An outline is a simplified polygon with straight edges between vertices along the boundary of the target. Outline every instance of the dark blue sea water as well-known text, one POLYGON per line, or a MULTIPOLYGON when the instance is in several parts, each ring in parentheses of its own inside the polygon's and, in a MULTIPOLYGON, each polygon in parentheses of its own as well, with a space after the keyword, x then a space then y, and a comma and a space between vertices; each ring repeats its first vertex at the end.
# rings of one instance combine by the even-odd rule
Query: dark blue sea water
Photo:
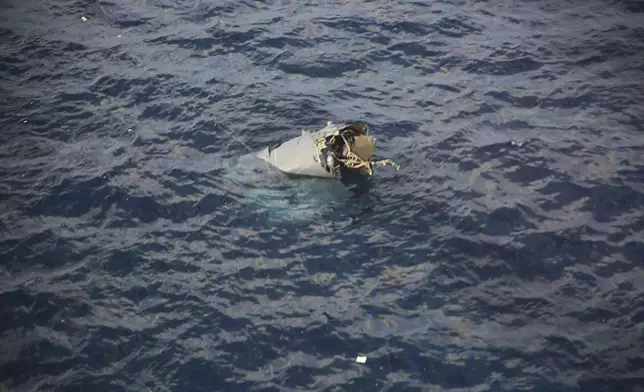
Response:
POLYGON ((0 214, 0 391, 179 391, 581 391, 644 391, 644 3, 635 1, 391 1, 7 0, 0 3, 0 214), (266 177, 240 163, 238 157, 309 129, 320 129, 328 121, 367 121, 378 141, 378 157, 395 159, 402 169, 378 168, 366 194, 347 195, 323 182, 266 177))

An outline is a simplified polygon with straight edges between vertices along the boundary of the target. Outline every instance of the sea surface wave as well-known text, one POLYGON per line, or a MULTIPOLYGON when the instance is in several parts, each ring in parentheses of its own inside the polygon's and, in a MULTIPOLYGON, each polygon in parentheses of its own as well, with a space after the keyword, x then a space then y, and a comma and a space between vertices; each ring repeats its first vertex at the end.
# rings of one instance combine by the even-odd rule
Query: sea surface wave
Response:
POLYGON ((8 0, 0 4, 0 142, 0 307, 0 391, 578 391, 644 391, 644 34, 642 1, 390 1, 8 0), (328 122, 364 120, 377 138, 377 156, 395 160, 402 169, 378 168, 365 195, 347 194, 325 182, 266 177, 239 157, 328 122))

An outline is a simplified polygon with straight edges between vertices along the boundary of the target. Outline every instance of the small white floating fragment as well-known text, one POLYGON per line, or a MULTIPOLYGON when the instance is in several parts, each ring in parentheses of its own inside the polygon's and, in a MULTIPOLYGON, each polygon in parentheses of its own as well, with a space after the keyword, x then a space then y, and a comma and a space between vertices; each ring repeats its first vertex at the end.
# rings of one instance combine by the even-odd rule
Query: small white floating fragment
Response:
POLYGON ((367 357, 365 356, 359 356, 356 358, 356 362, 358 363, 362 363, 362 364, 366 363, 367 359, 367 357))
POLYGON ((122 37, 122 35, 117 35, 118 38, 122 37))
POLYGON ((84 23, 85 22, 87 21, 87 18, 84 16, 82 16, 81 19, 84 23))

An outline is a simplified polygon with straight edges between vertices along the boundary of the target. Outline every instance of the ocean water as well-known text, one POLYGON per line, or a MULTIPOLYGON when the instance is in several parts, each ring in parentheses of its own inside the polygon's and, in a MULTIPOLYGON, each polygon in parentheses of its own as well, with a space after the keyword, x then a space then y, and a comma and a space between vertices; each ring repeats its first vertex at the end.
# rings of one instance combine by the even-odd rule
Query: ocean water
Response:
POLYGON ((389 1, 7 0, 0 3, 0 198, 0 305, 0 391, 369 391, 644 391, 644 3, 636 1, 389 1), (325 123, 364 120, 377 138, 377 157, 395 159, 401 169, 377 168, 367 192, 357 195, 324 181, 287 179, 239 160, 247 154, 325 123))

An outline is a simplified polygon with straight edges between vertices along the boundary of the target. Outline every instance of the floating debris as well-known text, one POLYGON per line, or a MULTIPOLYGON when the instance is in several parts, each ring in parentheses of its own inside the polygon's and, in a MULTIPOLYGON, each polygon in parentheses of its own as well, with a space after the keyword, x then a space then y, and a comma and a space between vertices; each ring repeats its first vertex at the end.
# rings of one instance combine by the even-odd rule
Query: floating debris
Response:
POLYGON ((85 22, 88 20, 85 16, 82 16, 81 19, 84 23, 85 22))
POLYGON ((356 358, 356 362, 358 363, 362 363, 362 364, 366 363, 367 359, 367 357, 365 356, 359 356, 356 358))

